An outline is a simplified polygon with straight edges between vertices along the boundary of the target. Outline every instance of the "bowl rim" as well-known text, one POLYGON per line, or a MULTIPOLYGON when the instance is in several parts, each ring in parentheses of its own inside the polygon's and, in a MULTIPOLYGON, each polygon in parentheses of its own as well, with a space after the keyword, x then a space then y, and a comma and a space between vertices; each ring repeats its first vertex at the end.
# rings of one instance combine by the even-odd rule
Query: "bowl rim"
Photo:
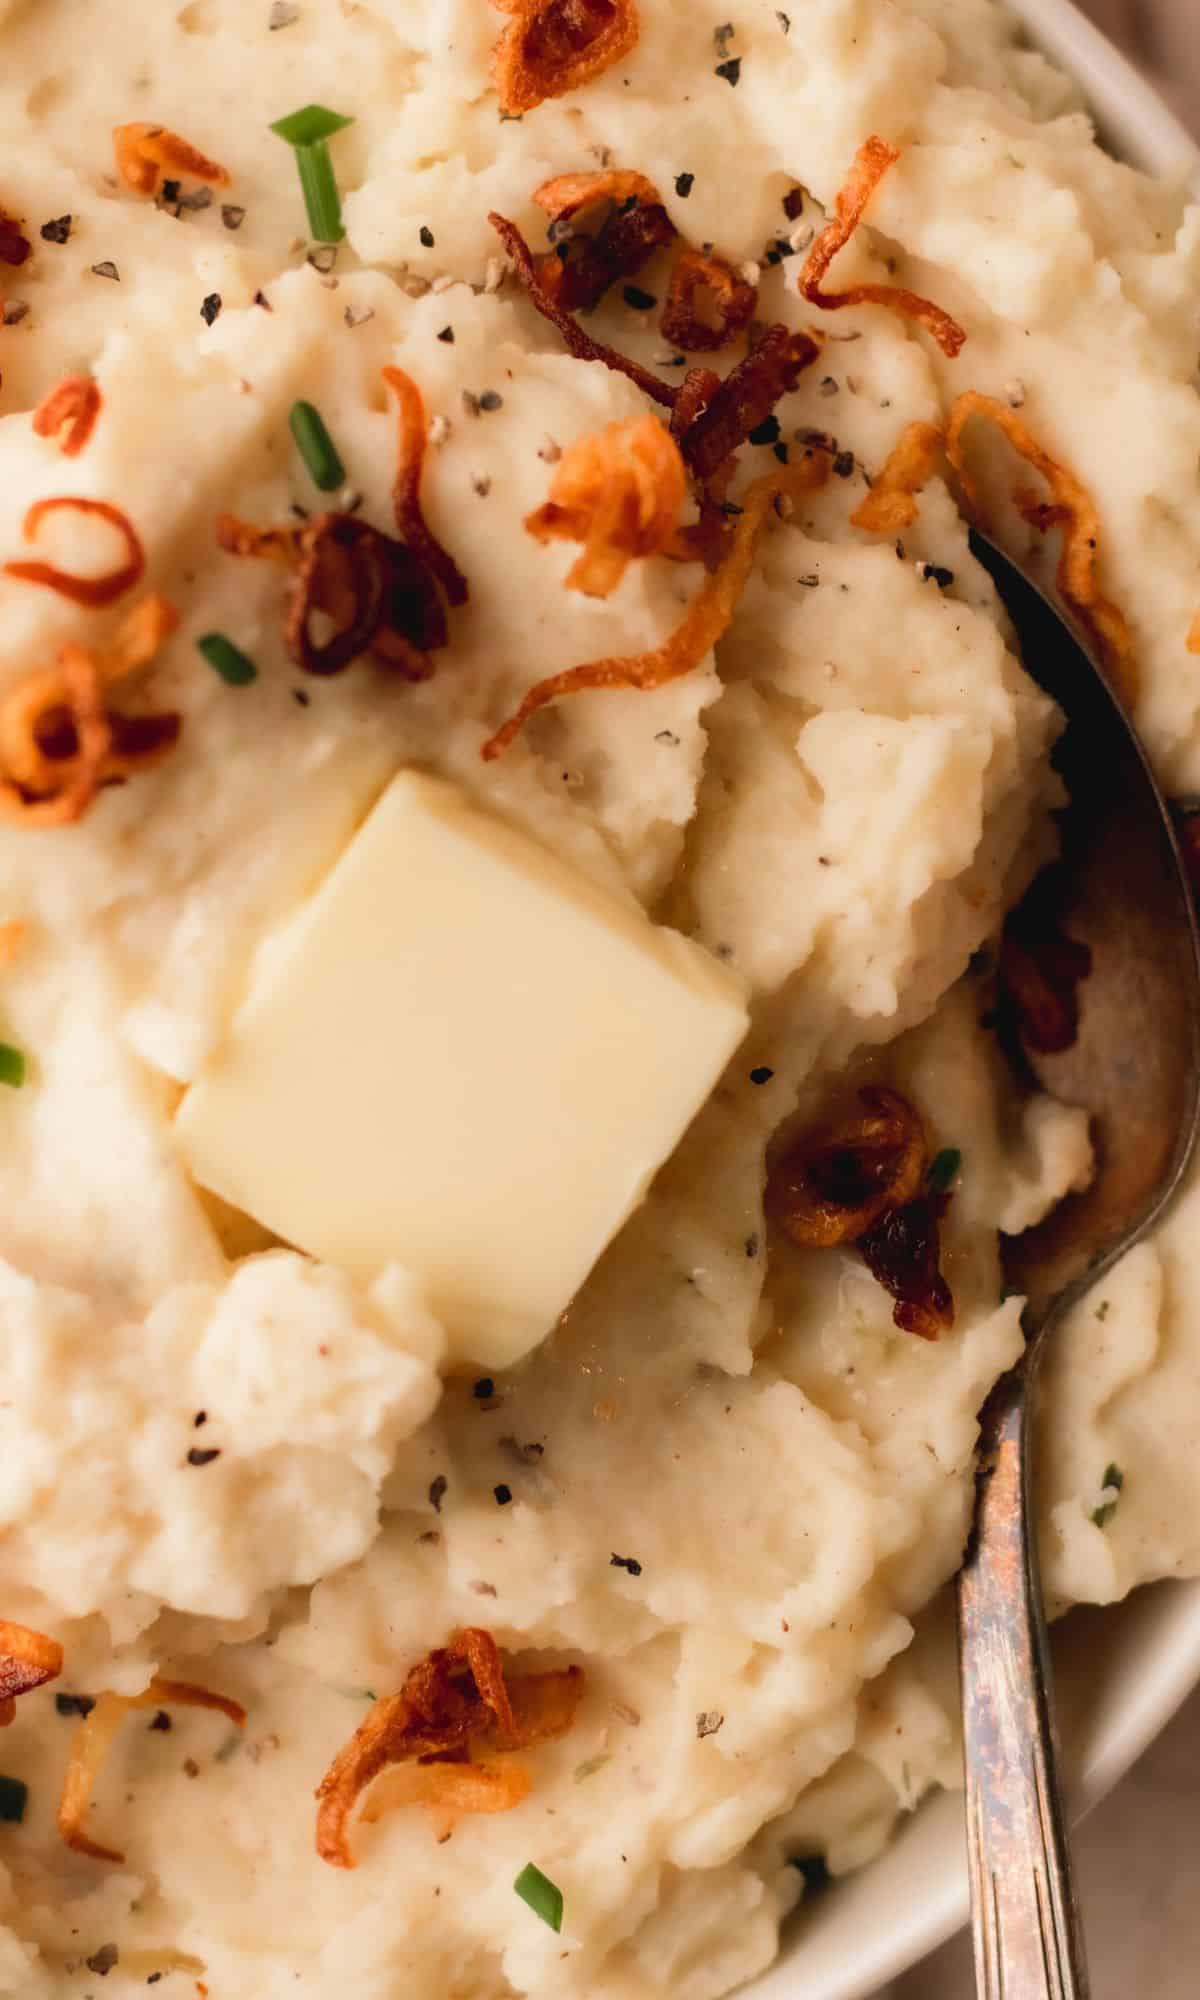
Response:
MULTIPOLYGON (((960 1794, 940 1793, 923 1805, 875 1862, 839 1883, 803 1923, 784 1931, 779 1956, 769 1969, 742 1989, 744 2000, 866 2000, 960 1931, 970 1915, 960 1794)), ((1062 1706, 1074 1776, 1070 1802, 1077 1818, 1100 1802, 1157 1736, 1200 1681, 1200 1579, 1145 1586, 1118 1605, 1084 1608, 1070 1615, 1055 1638, 1056 1670, 1070 1694, 1062 1706)), ((1104 142, 1127 162, 1169 182, 1192 182, 1200 193, 1200 149, 1151 85, 1071 0, 1006 0, 1032 43, 1080 84, 1104 142)))

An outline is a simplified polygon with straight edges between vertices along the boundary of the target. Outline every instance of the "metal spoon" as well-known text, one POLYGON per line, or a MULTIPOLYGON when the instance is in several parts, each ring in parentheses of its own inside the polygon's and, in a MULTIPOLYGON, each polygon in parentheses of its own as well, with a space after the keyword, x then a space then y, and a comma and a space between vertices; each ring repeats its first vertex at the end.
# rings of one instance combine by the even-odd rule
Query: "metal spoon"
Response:
POLYGON ((1027 1346, 1020 1364, 997 1384, 982 1413, 975 1532, 959 1579, 958 1612, 965 1752, 967 1833, 978 1994, 989 2000, 1086 2000, 1089 1980, 1072 1884, 1055 1733, 1047 1637, 1039 1587, 1030 1472, 1032 1392, 1046 1337, 1072 1303, 1158 1220, 1178 1189, 1194 1149, 1200 1100, 1200 959, 1195 910, 1170 815, 1138 740, 1096 666, 1049 603, 990 545, 977 538, 976 553, 992 575, 1016 627, 1027 670, 1064 710, 1068 722, 1055 759, 1072 798, 1063 822, 1064 931, 1090 947, 1093 968, 1081 987, 1078 1040, 1062 1054, 1026 1056, 1044 1089, 1090 1112, 1098 1168, 1088 1191, 1064 1200, 1037 1229, 1005 1241, 1005 1283, 1027 1295, 1027 1346))

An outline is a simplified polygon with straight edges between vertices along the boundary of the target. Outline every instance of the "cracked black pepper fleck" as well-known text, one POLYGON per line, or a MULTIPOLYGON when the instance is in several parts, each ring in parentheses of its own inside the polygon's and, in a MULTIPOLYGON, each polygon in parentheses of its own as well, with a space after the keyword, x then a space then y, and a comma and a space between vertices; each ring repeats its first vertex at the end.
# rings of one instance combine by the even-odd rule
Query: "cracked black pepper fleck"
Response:
POLYGON ((716 65, 715 74, 725 79, 732 87, 736 87, 739 82, 742 58, 735 57, 716 65))
POLYGON ((749 1080, 757 1086, 761 1086, 772 1080, 775 1071, 770 1067, 763 1064, 752 1069, 749 1073, 749 1080))
POLYGON ((448 1488, 448 1481, 446 1475, 440 1474, 433 1479, 428 1489, 428 1498, 435 1511, 440 1513, 442 1502, 448 1488))
POLYGON ((676 194, 682 199, 686 199, 690 194, 694 185, 694 175, 690 172, 682 172, 675 177, 674 183, 676 194))
POLYGON ((64 244, 69 240, 72 228, 73 218, 70 213, 47 221, 41 227, 40 232, 41 238, 49 243, 60 245, 64 244))
POLYGON ((194 1467, 202 1467, 208 1465, 220 1456, 220 1448, 211 1448, 203 1449, 194 1446, 187 1453, 187 1463, 194 1467))
POLYGON ((222 300, 220 294, 214 292, 206 296, 203 301, 200 310, 201 316, 207 326, 212 326, 222 310, 222 300))
POLYGON ((439 341, 448 344, 453 344, 455 337, 452 325, 447 325, 439 331, 437 337, 439 341))
POLYGON ((422 225, 419 231, 419 239, 422 245, 427 248, 432 248, 435 244, 435 238, 431 229, 426 225, 422 225))
POLYGON ((778 418, 772 414, 748 432, 748 441, 757 445, 773 444, 778 441, 780 434, 780 426, 778 418))
POLYGON ((511 1503, 513 1498, 511 1490, 507 1484, 501 1483, 494 1486, 493 1491, 494 1497, 498 1505, 505 1506, 511 1503))
POLYGON ((84 1719, 95 1707, 95 1699, 89 1696, 64 1693, 60 1693, 55 1696, 56 1712, 63 1717, 76 1716, 84 1719))

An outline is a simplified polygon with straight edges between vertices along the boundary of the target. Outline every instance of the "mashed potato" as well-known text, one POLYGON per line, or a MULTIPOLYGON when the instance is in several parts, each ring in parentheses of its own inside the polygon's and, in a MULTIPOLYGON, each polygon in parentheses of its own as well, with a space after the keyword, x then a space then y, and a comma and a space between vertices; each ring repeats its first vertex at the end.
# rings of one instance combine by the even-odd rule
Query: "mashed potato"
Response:
MULTIPOLYGON (((489 65, 507 17, 483 0, 207 0, 130 11, 115 0, 7 0, 0 8, 0 201, 33 245, 3 283, 0 559, 21 558, 27 507, 63 493, 115 503, 138 526, 150 586, 181 615, 145 686, 184 721, 174 752, 58 829, 0 825, 0 923, 25 927, 0 976, 0 1039, 26 1057, 24 1088, 0 1088, 0 1613, 59 1638, 67 1663, 0 1734, 0 1773, 29 1787, 24 1819, 0 1825, 0 1996, 183 1994, 492 2000, 511 1995, 712 2000, 768 1963, 815 1854, 835 1873, 860 1865, 956 1758, 935 1599, 958 1565, 969 1513, 976 1408, 1020 1348, 1019 1299, 1002 1297, 996 1231, 1028 1228, 1091 1168, 1083 1114, 1017 1093, 987 1029, 979 955, 1053 846, 1055 712, 1024 675, 950 489, 935 474, 898 543, 850 521, 906 425, 940 420, 961 388, 1001 397, 1099 499, 1102 588, 1128 615, 1141 676, 1136 716, 1173 790, 1200 786, 1200 662, 1185 645, 1200 594, 1194 329, 1200 211, 1101 153, 1069 84, 1022 46, 993 0, 809 0, 804 9, 643 0, 637 46, 581 90, 502 118, 489 65), (688 931, 746 980, 753 1025, 731 1069, 549 1340, 508 1376, 477 1383, 445 1369, 445 1340, 413 1274, 392 1266, 368 1292, 273 1240, 190 1184, 171 1134, 175 1104, 217 1045, 259 948, 325 873, 392 773, 409 763, 447 775, 627 901, 688 931), (696 589, 696 570, 650 555, 604 600, 562 587, 577 550, 524 532, 572 441, 647 408, 631 380, 570 357, 503 267, 489 208, 544 242, 532 189, 608 161, 652 178, 677 229, 759 282, 759 315, 827 338, 744 467, 820 432, 834 475, 773 518, 729 632, 697 670, 654 691, 585 692, 548 709, 493 763, 479 749, 536 680, 584 660, 658 645, 696 589), (347 468, 343 505, 386 527, 397 455, 389 364, 418 381, 432 419, 423 506, 471 584, 431 679, 413 686, 362 661, 331 679, 302 676, 282 643, 280 570, 216 550, 218 514, 283 525, 316 499, 287 434, 298 396, 319 408, 347 468), (586 1695, 569 1733, 530 1752, 531 1795, 508 1813, 460 1818, 446 1840, 418 1806, 355 1827, 353 1874, 317 1859, 313 1788, 375 1698, 460 1625, 485 1625, 523 1669, 582 1664, 586 1695), (767 1142, 846 1078, 899 1088, 962 1161, 942 1240, 956 1325, 933 1345, 902 1331, 863 1263, 769 1235, 761 1206, 767 1142), (801 256, 870 134, 901 148, 837 280, 904 283, 957 315, 969 337, 953 361, 915 324, 872 304, 825 314, 796 296, 801 256), (155 1674, 217 1688, 246 1706, 244 1737, 211 1713, 133 1711, 99 1777, 90 1817, 122 1865, 71 1855, 53 1823, 81 1696, 142 1691, 155 1674), (309 245, 293 159, 268 124, 312 100, 354 116, 334 146, 348 238, 335 259, 309 245), (137 197, 115 175, 111 129, 134 119, 167 125, 229 171, 209 203, 137 197), (50 387, 80 371, 100 385, 101 420, 76 458, 30 423, 50 387), (230 687, 195 650, 213 629, 234 636, 259 675, 230 687), (561 1935, 512 1892, 528 1861, 563 1891, 561 1935)), ((1200 1570, 1195 1194, 1076 1313, 1051 1360, 1044 1549, 1054 1598, 1108 1602, 1146 1578, 1200 1570)), ((113 617, 0 576, 0 694, 113 617)), ((678 384, 655 317, 669 268, 661 258, 603 304, 589 328, 678 384)), ((973 454, 987 508, 1021 560, 1048 559, 986 447, 973 454)), ((85 571, 106 558, 59 522, 53 559, 85 571)))

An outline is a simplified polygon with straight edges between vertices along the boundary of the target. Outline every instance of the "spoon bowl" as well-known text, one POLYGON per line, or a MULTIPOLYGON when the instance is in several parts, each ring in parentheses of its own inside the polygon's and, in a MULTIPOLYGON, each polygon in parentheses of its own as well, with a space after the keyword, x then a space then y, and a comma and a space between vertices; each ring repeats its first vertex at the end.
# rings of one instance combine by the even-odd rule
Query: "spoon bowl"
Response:
POLYGON ((1022 1058, 1042 1089, 1089 1112, 1096 1164, 1090 1187, 1060 1203, 1038 1228, 1005 1242, 1005 1283, 1025 1294, 1026 1350, 1019 1365, 998 1383, 981 1414, 977 1519, 958 1590, 968 1848, 978 1992, 989 2000, 1087 2000, 1087 1969, 1072 1887, 1058 1768, 1048 1654, 1032 1523, 1029 1413, 1038 1362, 1052 1328, 1075 1299, 1154 1225, 1179 1189, 1194 1150, 1200 1106, 1200 948, 1193 897, 1170 813, 1136 734, 1096 666, 1058 612, 991 544, 975 536, 975 553, 991 574, 1016 629, 1028 672, 1062 707, 1067 723, 1054 757, 1069 794, 1055 879, 1055 923, 1060 935, 1085 948, 1090 969, 1077 985, 1078 1021, 1056 1048, 1021 1046, 1022 1058))
POLYGON ((1153 1225, 1178 1190, 1193 1150, 1200 1107, 1200 957, 1194 901, 1170 813, 1138 738, 1104 679, 1049 601, 997 550, 976 536, 975 553, 990 571, 1020 637, 1026 668, 1068 717, 1054 760, 1071 799, 1062 821, 1059 921, 1066 934, 1089 949, 1093 970, 1081 984, 1078 1034, 1062 1052, 1023 1051, 1038 1084, 1051 1095, 1089 1111, 1097 1167, 1089 1189, 1060 1202, 1040 1226, 1004 1242, 1006 1284, 1028 1297, 1027 1329, 1033 1337, 1053 1304, 1056 1316, 1153 1225))

